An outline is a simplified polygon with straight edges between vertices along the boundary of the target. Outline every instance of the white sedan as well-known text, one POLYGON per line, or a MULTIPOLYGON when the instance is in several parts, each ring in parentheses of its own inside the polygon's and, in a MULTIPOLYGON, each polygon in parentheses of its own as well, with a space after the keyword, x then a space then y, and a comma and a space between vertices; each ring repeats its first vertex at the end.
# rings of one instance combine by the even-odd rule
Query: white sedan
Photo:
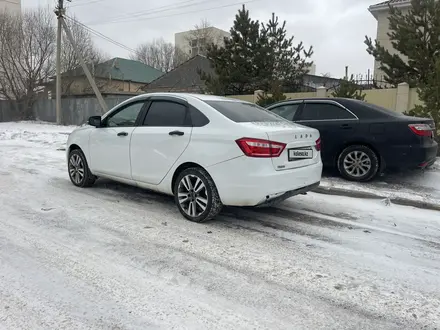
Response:
POLYGON ((73 185, 80 187, 90 187, 98 177, 102 177, 175 196, 176 205, 183 216, 192 221, 202 222, 217 216, 223 205, 234 206, 254 206, 271 205, 298 194, 303 194, 319 185, 322 171, 320 135, 317 130, 292 123, 252 103, 219 96, 172 93, 154 93, 134 97, 120 104, 102 116, 90 117, 88 124, 73 131, 68 138, 67 151, 68 172, 73 185))

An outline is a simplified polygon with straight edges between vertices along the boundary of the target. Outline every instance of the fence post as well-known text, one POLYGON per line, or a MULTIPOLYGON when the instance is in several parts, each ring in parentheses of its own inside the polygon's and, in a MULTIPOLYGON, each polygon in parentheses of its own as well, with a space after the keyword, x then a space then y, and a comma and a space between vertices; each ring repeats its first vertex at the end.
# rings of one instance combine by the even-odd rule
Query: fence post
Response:
POLYGON ((324 98, 327 97, 327 88, 325 86, 321 86, 316 89, 316 97, 320 98, 324 98))
POLYGON ((409 107, 409 101, 410 91, 409 84, 407 83, 400 83, 397 88, 396 105, 396 111, 401 113, 410 110, 409 107))
POLYGON ((257 102, 261 95, 262 96, 264 95, 264 91, 262 90, 256 90, 255 92, 254 90, 253 102, 256 103, 257 103, 257 102))

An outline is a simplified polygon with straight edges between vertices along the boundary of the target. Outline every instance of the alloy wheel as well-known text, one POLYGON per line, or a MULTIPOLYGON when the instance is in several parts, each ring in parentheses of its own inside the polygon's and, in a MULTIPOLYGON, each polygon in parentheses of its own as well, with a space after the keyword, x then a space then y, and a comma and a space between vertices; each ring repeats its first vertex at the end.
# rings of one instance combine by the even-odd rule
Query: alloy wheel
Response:
POLYGON ((69 174, 73 182, 78 185, 81 183, 84 178, 85 173, 85 169, 84 164, 80 156, 76 154, 72 154, 69 161, 69 174))
POLYGON ((195 175, 186 175, 180 180, 178 187, 178 201, 181 207, 186 214, 191 217, 194 218, 198 217, 205 212, 208 206, 208 196, 207 189, 205 185, 201 179, 195 175))
POLYGON ((346 173, 353 177, 358 178, 365 176, 371 169, 372 165, 371 159, 365 152, 361 151, 352 151, 346 155, 343 162, 343 166, 346 173))

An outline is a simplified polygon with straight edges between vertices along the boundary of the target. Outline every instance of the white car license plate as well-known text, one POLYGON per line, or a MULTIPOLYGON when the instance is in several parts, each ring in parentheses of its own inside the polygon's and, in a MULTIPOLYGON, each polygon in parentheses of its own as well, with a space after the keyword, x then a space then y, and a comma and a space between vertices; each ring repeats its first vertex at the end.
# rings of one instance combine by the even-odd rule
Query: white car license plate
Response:
POLYGON ((313 150, 311 149, 289 149, 289 153, 288 154, 289 160, 305 159, 309 159, 313 158, 313 150))

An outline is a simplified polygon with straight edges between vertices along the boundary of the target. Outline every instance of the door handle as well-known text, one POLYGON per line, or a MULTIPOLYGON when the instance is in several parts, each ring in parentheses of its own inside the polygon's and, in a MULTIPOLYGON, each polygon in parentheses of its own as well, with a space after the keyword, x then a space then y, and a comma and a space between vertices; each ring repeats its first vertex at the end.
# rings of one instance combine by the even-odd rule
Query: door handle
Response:
POLYGON ((184 132, 176 130, 177 131, 173 131, 169 132, 169 135, 174 136, 183 136, 184 134, 184 132))
POLYGON ((126 132, 120 132, 116 135, 119 136, 128 136, 128 133, 126 132))

